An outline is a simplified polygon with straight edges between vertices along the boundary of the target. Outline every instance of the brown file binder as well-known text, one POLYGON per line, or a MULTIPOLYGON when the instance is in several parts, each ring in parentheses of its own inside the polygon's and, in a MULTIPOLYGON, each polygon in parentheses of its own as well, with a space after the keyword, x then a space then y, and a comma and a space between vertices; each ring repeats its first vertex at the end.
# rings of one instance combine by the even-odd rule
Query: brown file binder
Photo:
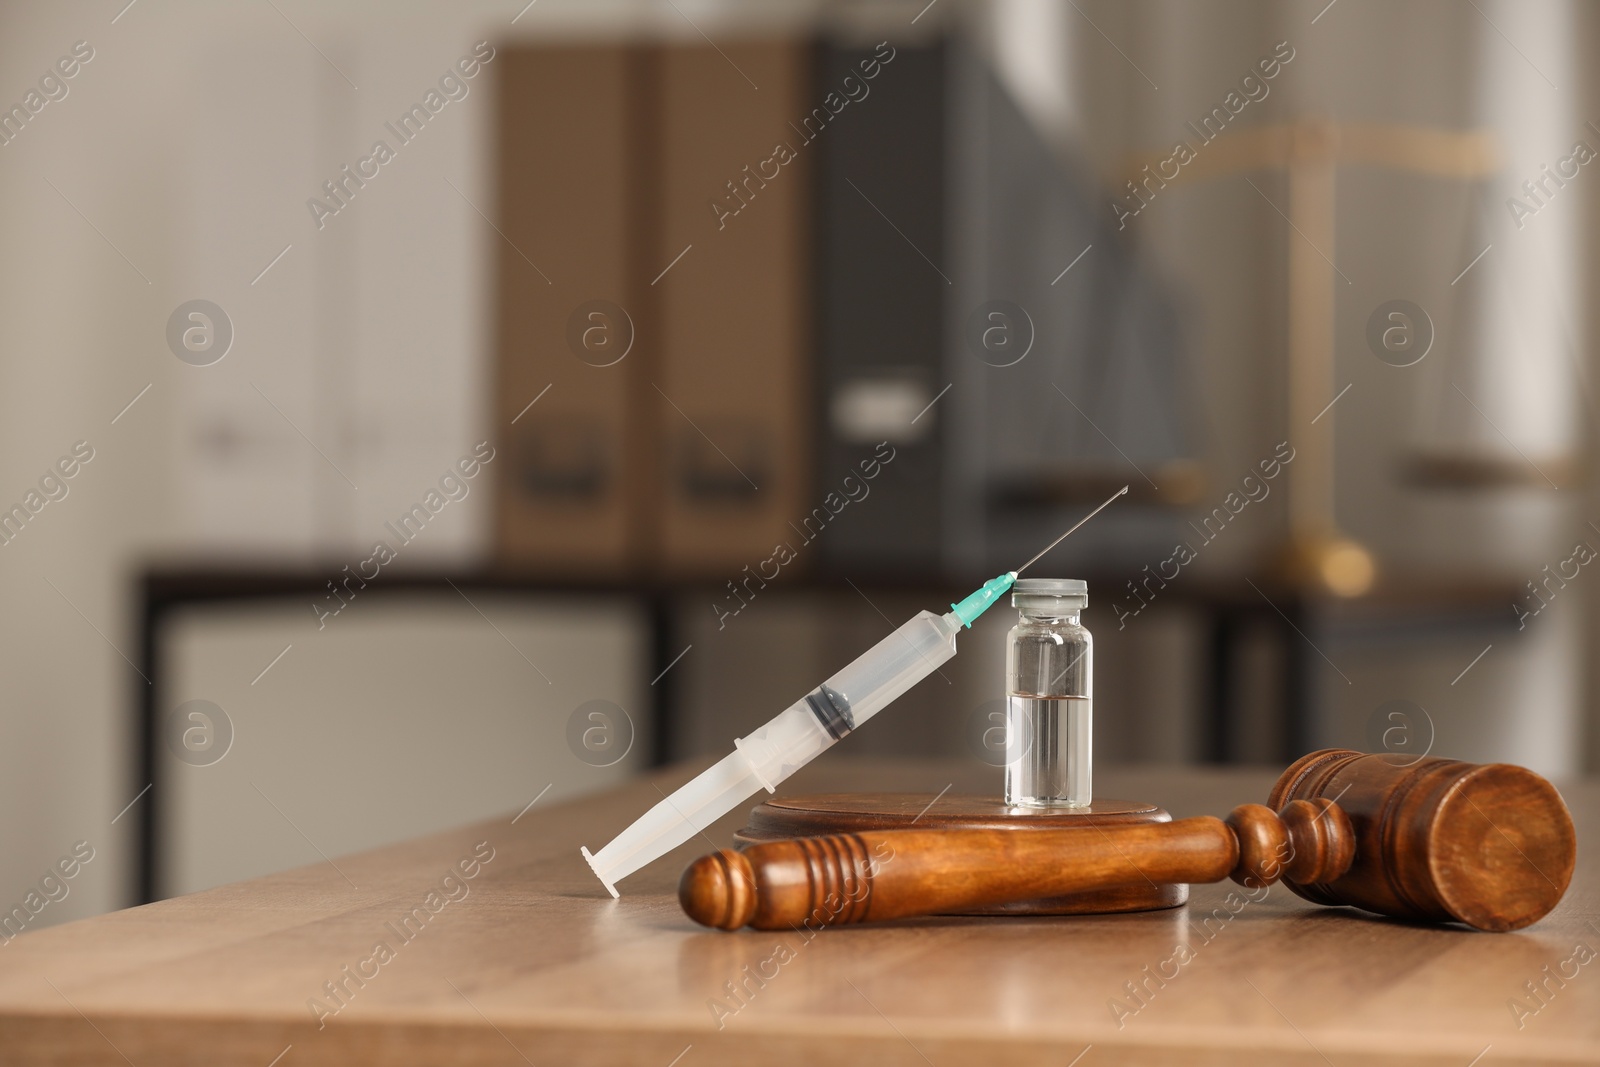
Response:
POLYGON ((493 440, 505 443, 498 473, 497 549, 502 562, 539 569, 622 572, 638 570, 646 548, 644 496, 648 493, 639 389, 649 389, 648 346, 641 334, 638 277, 641 235, 648 229, 637 192, 639 80, 646 75, 637 50, 620 45, 507 48, 495 66, 500 78, 498 124, 499 180, 496 248, 498 349, 493 440))
POLYGON ((652 398, 659 437, 658 465, 662 566, 670 573, 738 577, 745 564, 754 568, 783 543, 801 544, 792 526, 807 510, 810 404, 809 204, 812 191, 810 153, 795 125, 808 112, 811 48, 796 40, 663 48, 660 59, 660 225, 656 271, 672 266, 656 281, 661 321, 659 374, 652 398))
POLYGON ((507 50, 501 65, 500 153, 499 344, 496 419, 510 454, 500 472, 497 542, 502 561, 539 568, 601 568, 731 578, 771 557, 779 544, 803 545, 792 525, 808 511, 810 394, 809 215, 812 164, 802 123, 809 109, 811 47, 797 40, 644 47, 547 47, 507 50))

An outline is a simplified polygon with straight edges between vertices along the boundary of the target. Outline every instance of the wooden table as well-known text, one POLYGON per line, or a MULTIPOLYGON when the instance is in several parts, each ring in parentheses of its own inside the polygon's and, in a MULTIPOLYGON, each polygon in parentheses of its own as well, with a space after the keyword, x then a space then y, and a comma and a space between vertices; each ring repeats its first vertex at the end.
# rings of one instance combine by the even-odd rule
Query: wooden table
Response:
MULTIPOLYGON (((0 1064, 281 1066, 381 1064, 795 1064, 1116 1064, 1468 1064, 1600 1062, 1600 783, 1564 789, 1579 828, 1579 869, 1567 898, 1549 918, 1520 934, 1489 934, 1405 924, 1307 904, 1280 887, 1229 912, 1230 885, 1194 887, 1188 908, 1133 915, 1044 919, 930 919, 800 934, 707 932, 680 914, 673 893, 680 870, 709 843, 693 843, 623 883, 624 898, 613 902, 579 858, 579 845, 598 846, 691 772, 680 767, 603 796, 526 813, 326 863, 25 935, 0 948, 0 1064), (1182 944, 1192 956, 1168 981, 1147 980, 1182 944), (324 996, 324 983, 344 980, 344 1006, 324 996), (394 928, 416 907, 422 909, 403 940, 394 928), (462 859, 475 877, 441 880, 462 859), (1544 980, 1543 1006, 1523 985, 1544 980), (1146 987, 1139 1001, 1129 997, 1126 982, 1146 987), (322 1027, 308 1002, 322 995, 322 1027), (392 949, 386 961, 372 953, 380 940, 392 949), (344 967, 370 974, 359 987, 344 967)), ((1266 798, 1271 771, 1101 772, 1101 793, 1158 801, 1176 816, 1227 812, 1235 803, 1266 798)), ((994 774, 974 765, 856 763, 835 754, 790 780, 795 792, 861 789, 986 791, 994 774)), ((743 816, 712 829, 722 845, 743 816)))

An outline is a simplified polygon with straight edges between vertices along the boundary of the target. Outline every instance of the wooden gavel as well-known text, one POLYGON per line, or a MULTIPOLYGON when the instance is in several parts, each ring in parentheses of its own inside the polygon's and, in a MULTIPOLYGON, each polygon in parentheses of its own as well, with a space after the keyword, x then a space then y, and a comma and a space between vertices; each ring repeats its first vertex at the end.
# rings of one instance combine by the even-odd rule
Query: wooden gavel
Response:
POLYGON ((732 930, 747 924, 762 930, 855 923, 964 910, 1128 885, 1233 881, 1254 887, 1281 880, 1303 898, 1326 905, 1348 905, 1407 920, 1456 921, 1488 932, 1519 929, 1543 918, 1564 895, 1575 865, 1575 831, 1565 804, 1550 782, 1522 767, 1327 749, 1301 758, 1279 778, 1266 805, 1241 804, 1224 820, 1200 817, 1156 824, 1045 830, 887 830, 780 840, 704 856, 686 869, 679 886, 683 911, 703 925, 732 930))

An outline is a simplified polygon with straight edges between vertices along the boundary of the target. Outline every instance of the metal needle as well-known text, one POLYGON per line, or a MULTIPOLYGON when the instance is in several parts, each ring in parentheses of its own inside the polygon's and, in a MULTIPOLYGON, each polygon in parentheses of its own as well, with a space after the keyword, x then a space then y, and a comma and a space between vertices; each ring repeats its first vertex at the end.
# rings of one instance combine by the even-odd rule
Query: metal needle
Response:
POLYGON ((1108 506, 1115 500, 1129 491, 1129 486, 1125 485, 1122 489, 1115 493, 1060 536, 1043 550, 1018 568, 1013 573, 1018 575, 1058 545, 1069 536, 1108 506))

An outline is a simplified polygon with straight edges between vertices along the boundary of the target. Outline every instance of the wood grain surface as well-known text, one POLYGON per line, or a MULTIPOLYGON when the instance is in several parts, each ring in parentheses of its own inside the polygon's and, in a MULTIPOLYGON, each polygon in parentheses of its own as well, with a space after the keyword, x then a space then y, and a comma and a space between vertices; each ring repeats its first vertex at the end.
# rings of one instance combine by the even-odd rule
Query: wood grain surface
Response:
MULTIPOLYGON (((0 1064, 270 1067, 334 1064, 639 1064, 648 1067, 855 1062, 901 1065, 1293 1064, 1297 1065, 1589 1063, 1600 1061, 1600 878, 1596 862, 1600 785, 1564 786, 1579 834, 1577 875, 1553 914, 1527 929, 1502 935, 1415 924, 1310 904, 1277 885, 1251 894, 1231 883, 1194 886, 1187 907, 1135 914, 1049 918, 932 918, 804 933, 702 930, 680 912, 674 891, 684 866, 699 854, 728 844, 744 810, 621 885, 623 898, 613 902, 581 861, 578 846, 596 847, 699 768, 682 766, 610 793, 497 820, 232 886, 28 934, 0 946, 0 1064), (342 980, 352 992, 334 1015, 323 983, 342 980), (344 969, 371 974, 359 987, 344 969), (323 999, 322 1028, 309 1001, 323 999)), ((1276 771, 1105 771, 1096 781, 1108 794, 1150 798, 1181 819, 1266 799, 1276 771)), ((855 763, 836 754, 793 777, 786 792, 986 790, 994 772, 976 765, 855 763)))

